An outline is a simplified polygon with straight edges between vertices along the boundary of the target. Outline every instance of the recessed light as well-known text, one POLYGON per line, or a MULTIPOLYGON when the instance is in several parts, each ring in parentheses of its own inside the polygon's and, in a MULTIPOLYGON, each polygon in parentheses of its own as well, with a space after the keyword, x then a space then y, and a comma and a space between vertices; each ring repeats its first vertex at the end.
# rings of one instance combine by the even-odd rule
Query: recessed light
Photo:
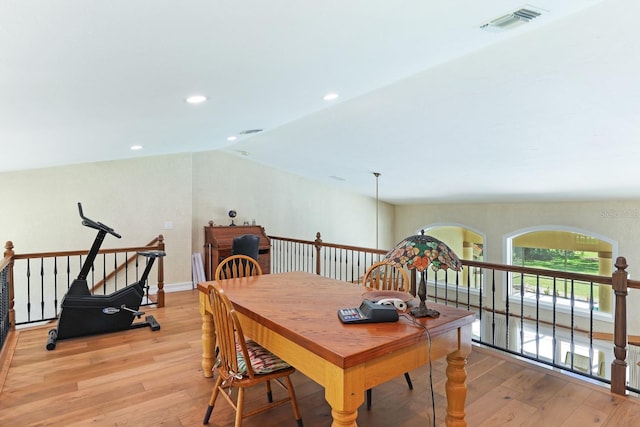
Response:
POLYGON ((233 141, 237 140, 237 136, 234 135, 232 136, 227 137, 228 142, 229 141, 233 141))
POLYGON ((203 102, 207 100, 207 97, 203 95, 194 95, 187 98, 186 97, 186 102, 192 104, 198 104, 203 102))
POLYGON ((129 148, 132 150, 140 150, 144 147, 141 145, 134 145, 129 148))
POLYGON ((322 98, 326 101, 329 101, 337 99, 340 96, 336 93, 328 93, 322 98))

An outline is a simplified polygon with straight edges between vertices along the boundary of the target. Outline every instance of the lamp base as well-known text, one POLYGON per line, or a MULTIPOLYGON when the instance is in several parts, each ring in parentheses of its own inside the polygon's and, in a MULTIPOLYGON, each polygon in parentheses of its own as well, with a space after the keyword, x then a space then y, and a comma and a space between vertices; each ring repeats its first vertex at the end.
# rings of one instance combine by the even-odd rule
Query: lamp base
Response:
POLYGON ((417 307, 413 307, 410 312, 413 316, 417 318, 424 317, 429 317, 434 318, 439 316, 441 314, 436 310, 430 309, 425 306, 421 305, 417 307))
POLYGON ((426 303, 426 297, 427 293, 426 288, 426 271, 423 270, 422 273, 421 278, 418 289, 417 295, 420 301, 419 307, 413 307, 410 312, 413 316, 417 318, 422 317, 429 317, 434 318, 439 316, 441 314, 437 311, 432 309, 427 308, 426 303))

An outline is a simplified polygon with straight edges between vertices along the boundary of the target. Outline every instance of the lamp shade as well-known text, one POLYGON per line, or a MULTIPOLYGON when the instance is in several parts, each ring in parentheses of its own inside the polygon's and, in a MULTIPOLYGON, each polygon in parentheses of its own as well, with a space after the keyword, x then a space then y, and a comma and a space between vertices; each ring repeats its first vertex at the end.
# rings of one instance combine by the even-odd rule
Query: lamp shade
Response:
POLYGON ((441 241, 431 236, 421 234, 407 237, 400 242, 390 251, 384 256, 383 261, 398 267, 406 266, 409 269, 415 269, 418 271, 424 271, 430 264, 434 271, 448 268, 457 271, 462 270, 462 263, 454 251, 441 241))

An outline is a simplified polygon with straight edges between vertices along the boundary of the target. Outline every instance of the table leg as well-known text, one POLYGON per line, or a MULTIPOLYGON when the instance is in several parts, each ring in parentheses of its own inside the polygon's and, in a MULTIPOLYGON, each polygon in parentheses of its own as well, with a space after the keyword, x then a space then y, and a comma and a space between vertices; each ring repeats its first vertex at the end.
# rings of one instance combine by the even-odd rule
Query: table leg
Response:
POLYGON ((208 298, 200 292, 199 301, 199 308, 202 319, 202 365, 204 377, 209 378, 213 376, 213 369, 215 361, 215 331, 212 313, 207 309, 208 305, 208 298))
POLYGON ((446 384, 447 406, 447 414, 445 420, 446 427, 466 427, 465 412, 465 404, 467 389, 465 382, 467 377, 466 366, 467 361, 466 354, 462 354, 458 351, 447 356, 447 365, 446 372, 447 380, 446 384))
POLYGON ((357 427, 356 419, 358 415, 357 411, 340 411, 332 408, 331 412, 333 420, 331 426, 332 427, 357 427))
POLYGON ((325 398, 331 407, 332 421, 331 427, 357 427, 357 423, 358 409, 364 401, 364 368, 361 366, 347 370, 341 369, 334 365, 328 363, 325 367, 325 376, 332 380, 325 382, 325 398))

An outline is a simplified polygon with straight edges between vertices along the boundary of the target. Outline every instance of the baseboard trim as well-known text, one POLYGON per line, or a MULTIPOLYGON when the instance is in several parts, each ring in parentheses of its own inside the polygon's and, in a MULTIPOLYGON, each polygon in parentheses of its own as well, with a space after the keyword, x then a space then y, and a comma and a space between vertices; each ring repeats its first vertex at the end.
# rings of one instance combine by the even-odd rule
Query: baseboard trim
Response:
MULTIPOLYGON (((167 293, 176 292, 195 289, 192 282, 184 282, 180 283, 165 284, 163 288, 164 292, 167 293)), ((149 287, 149 295, 157 295, 158 288, 157 287, 149 287)))

